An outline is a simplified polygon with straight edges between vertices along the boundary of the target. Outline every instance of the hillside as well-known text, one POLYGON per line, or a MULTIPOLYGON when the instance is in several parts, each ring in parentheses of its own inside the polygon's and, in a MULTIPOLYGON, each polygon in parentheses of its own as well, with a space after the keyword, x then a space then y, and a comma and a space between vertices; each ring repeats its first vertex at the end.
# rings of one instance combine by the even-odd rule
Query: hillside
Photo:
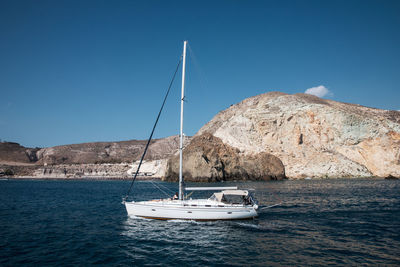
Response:
MULTIPOLYGON (((43 164, 83 164, 114 163, 133 162, 140 159, 146 144, 148 140, 129 140, 131 141, 109 142, 98 142, 78 144, 66 145, 46 148, 42 149, 37 152, 38 163, 43 164)), ((147 160, 155 160, 167 158, 177 151, 179 140, 178 136, 172 136, 165 138, 152 140, 145 158, 147 160)))
MULTIPOLYGON (((16 176, 30 176, 42 178, 97 177, 117 177, 121 178, 126 177, 131 173, 132 163, 139 160, 144 150, 147 140, 129 140, 131 141, 111 142, 97 142, 66 145, 44 148, 26 148, 16 143, 4 142, 0 142, 0 169, 4 170, 11 170, 16 176)), ((145 171, 142 175, 155 175, 159 176, 163 175, 167 159, 172 155, 177 152, 179 140, 178 135, 165 138, 157 139, 152 140, 146 155, 144 164, 141 169, 145 171)), ((186 141, 190 140, 190 137, 186 137, 186 141)))
POLYGON ((251 155, 256 153, 265 152, 273 155, 281 160, 284 166, 286 176, 290 178, 315 177, 368 177, 373 176, 384 177, 391 176, 400 177, 400 112, 376 109, 353 104, 343 103, 319 98, 315 96, 304 94, 291 95, 278 92, 271 92, 246 99, 217 114, 213 119, 199 130, 195 137, 207 133, 221 139, 223 143, 238 149, 241 153, 251 155))

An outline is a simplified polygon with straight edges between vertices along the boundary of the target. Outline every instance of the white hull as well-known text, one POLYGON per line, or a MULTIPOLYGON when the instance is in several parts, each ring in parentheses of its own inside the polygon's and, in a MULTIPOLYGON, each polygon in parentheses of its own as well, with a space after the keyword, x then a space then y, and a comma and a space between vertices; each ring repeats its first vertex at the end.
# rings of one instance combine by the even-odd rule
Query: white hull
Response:
POLYGON ((228 204, 221 205, 221 203, 205 199, 203 200, 187 200, 183 201, 177 200, 143 201, 139 202, 125 202, 125 205, 128 215, 147 218, 168 220, 172 219, 195 220, 224 220, 247 219, 252 219, 258 215, 256 210, 257 206, 228 204))

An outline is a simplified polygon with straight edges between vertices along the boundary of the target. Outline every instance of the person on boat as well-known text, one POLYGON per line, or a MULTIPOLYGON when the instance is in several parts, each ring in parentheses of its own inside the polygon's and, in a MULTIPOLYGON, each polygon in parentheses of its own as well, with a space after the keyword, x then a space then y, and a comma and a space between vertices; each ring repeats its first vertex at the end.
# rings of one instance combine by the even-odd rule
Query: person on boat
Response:
POLYGON ((251 201, 249 197, 250 196, 242 196, 244 206, 245 205, 251 205, 251 201))
POLYGON ((171 200, 175 200, 179 199, 178 192, 174 193, 176 194, 171 198, 171 200))

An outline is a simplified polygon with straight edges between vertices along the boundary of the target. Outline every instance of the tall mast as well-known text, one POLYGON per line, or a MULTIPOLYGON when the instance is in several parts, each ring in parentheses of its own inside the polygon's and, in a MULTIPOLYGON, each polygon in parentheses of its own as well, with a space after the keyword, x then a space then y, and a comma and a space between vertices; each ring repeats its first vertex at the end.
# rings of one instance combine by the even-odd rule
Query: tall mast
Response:
POLYGON ((180 154, 179 175, 179 200, 183 200, 183 183, 182 166, 183 156, 182 158, 183 148, 183 124, 184 100, 185 94, 184 96, 185 79, 185 75, 186 55, 186 49, 187 41, 184 41, 183 54, 182 76, 181 97, 181 106, 180 127, 180 149, 179 147, 180 154))

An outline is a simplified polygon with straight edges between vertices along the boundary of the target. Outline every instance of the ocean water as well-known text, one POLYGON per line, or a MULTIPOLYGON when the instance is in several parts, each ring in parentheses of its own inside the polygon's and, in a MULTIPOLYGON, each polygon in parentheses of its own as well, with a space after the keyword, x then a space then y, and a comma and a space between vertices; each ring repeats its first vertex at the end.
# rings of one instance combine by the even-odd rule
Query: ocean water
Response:
MULTIPOLYGON (((254 188, 258 199, 264 205, 282 204, 278 206, 262 210, 256 220, 242 221, 196 222, 192 221, 163 221, 129 218, 121 202, 122 197, 129 186, 129 181, 96 181, 16 180, 0 181, 0 266, 85 266, 97 264, 109 266, 169 266, 206 266, 327 265, 400 265, 400 180, 349 179, 333 180, 312 180, 239 183, 240 187, 254 188)), ((135 199, 147 199, 164 196, 150 181, 137 181, 133 193, 135 199)), ((171 195, 178 188, 176 183, 153 182, 171 195)), ((223 186, 232 185, 224 182, 223 186)))

